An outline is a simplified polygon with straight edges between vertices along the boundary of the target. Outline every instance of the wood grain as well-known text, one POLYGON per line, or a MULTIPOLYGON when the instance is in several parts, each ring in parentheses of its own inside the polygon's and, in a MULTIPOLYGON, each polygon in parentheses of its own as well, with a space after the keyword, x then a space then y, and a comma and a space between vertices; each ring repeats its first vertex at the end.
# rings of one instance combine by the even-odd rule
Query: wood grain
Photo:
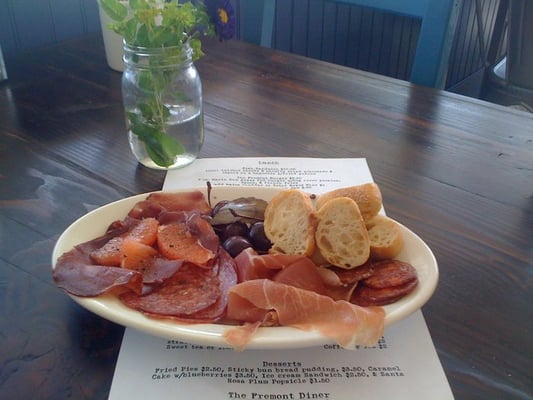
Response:
MULTIPOLYGON (((231 40, 226 43, 210 42, 206 47, 207 56, 198 62, 204 89, 206 140, 201 157, 283 156, 320 157, 366 157, 376 182, 381 186, 388 214, 418 233, 433 249, 442 272, 437 292, 422 310, 456 399, 532 399, 531 344, 533 237, 533 115, 368 73, 231 40)), ((100 37, 87 37, 24 54, 13 60, 9 81, 0 85, 0 305, 0 397, 31 398, 32 388, 39 387, 39 398, 107 398, 123 329, 83 310, 52 285, 49 268, 51 251, 58 236, 71 222, 91 209, 125 196, 160 189, 165 175, 137 165, 127 145, 120 90, 120 74, 107 68, 100 37)))

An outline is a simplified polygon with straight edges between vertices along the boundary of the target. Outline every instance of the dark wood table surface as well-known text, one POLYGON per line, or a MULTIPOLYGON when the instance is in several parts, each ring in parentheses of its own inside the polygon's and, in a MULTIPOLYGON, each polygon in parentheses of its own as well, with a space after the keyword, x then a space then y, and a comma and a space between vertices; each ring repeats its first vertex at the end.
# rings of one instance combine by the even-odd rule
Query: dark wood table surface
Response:
MULTIPOLYGON (((297 157, 366 157, 376 182, 380 185, 388 214, 417 232, 432 248, 442 273, 437 290, 422 311, 456 399, 533 399, 532 329, 533 221, 533 115, 433 89, 238 42, 208 43, 205 57, 197 63, 204 86, 206 141, 200 157, 284 156, 297 157)), ((161 189, 165 174, 138 166, 127 145, 120 87, 120 74, 108 69, 100 36, 82 38, 7 59, 9 80, 0 84, 0 399, 105 399, 108 395, 124 329, 84 310, 53 285, 50 272, 51 252, 58 235, 73 221, 95 207, 134 194, 161 189)))

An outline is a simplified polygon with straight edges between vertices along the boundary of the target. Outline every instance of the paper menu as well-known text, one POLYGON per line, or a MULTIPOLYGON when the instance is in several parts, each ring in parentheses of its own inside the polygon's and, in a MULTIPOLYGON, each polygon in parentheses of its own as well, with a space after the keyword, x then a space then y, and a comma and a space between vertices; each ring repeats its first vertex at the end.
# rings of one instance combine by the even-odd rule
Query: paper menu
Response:
MULTIPOLYGON (((128 328, 123 340, 110 393, 110 400, 151 398, 162 399, 337 399, 437 399, 448 400, 453 398, 421 312, 417 311, 408 318, 388 328, 378 346, 351 351, 332 346, 290 350, 247 350, 239 353, 229 349, 211 348, 167 340, 147 335, 128 328)), ((265 158, 222 158, 218 159, 199 159, 185 169, 168 171, 163 188, 168 189, 203 187, 207 181, 214 185, 295 187, 318 193, 339 187, 371 182, 372 177, 365 159, 265 158)))
POLYGON ((232 350, 197 346, 153 337, 131 329, 126 330, 110 394, 110 400, 155 399, 163 400, 177 399, 200 400, 251 399, 262 400, 279 399, 380 400, 384 399, 407 400, 449 400, 453 397, 441 367, 421 313, 417 312, 406 319, 388 328, 384 337, 375 348, 363 348, 353 351, 341 349, 334 345, 307 349, 285 350, 247 350, 241 353, 232 350))
POLYGON ((169 171, 164 182, 163 189, 168 190, 172 189, 205 187, 207 180, 214 186, 242 186, 295 188, 312 191, 318 193, 328 191, 340 187, 372 182, 373 180, 365 159, 361 158, 353 159, 292 158, 213 158, 209 159, 199 159, 189 166, 183 169, 169 171))

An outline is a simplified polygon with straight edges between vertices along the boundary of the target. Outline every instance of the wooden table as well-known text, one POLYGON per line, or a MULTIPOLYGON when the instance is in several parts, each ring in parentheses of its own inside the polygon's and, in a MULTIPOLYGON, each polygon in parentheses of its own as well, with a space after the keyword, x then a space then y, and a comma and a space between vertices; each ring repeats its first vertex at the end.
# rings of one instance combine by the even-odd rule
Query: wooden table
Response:
MULTIPOLYGON (((533 115, 396 80, 237 42, 207 44, 207 56, 197 63, 203 80, 207 138, 200 157, 264 156, 319 157, 366 157, 376 182, 381 186, 388 214, 417 232, 433 249, 442 272, 437 292, 422 310, 456 399, 533 399, 532 351, 533 191, 533 115)), ((0 247, 0 398, 105 399, 108 394, 124 329, 83 310, 51 282, 50 256, 56 238, 69 224, 92 208, 129 195, 161 189, 165 174, 137 165, 127 145, 120 89, 120 74, 107 68, 100 37, 87 37, 31 52, 7 61, 9 80, 0 84, 0 247)))

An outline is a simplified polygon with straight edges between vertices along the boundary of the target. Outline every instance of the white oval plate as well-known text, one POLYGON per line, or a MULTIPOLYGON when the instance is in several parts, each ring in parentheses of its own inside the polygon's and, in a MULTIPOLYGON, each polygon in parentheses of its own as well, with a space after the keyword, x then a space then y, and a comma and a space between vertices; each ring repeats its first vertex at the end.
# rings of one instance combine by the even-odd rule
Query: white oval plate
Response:
MULTIPOLYGON (((222 335, 228 326, 220 324, 184 324, 169 320, 160 320, 148 318, 141 313, 125 306, 115 297, 107 295, 97 297, 87 298, 71 296, 78 304, 96 314, 113 322, 164 338, 178 340, 194 344, 221 346, 227 346, 222 335)), ((405 243, 404 248, 397 258, 414 266, 418 272, 419 284, 412 293, 393 304, 383 307, 386 311, 385 326, 390 325, 406 317, 423 306, 433 294, 438 281, 438 268, 436 260, 430 248, 413 232, 401 225, 405 243)), ((52 261, 53 269, 58 258, 76 245, 95 238, 105 233, 110 223, 117 220, 122 220, 136 203, 146 198, 149 194, 140 194, 105 205, 81 217, 68 227, 59 238, 53 250, 52 261)), ((316 332, 308 332, 288 327, 266 327, 260 328, 246 348, 253 349, 266 349, 299 348, 321 345, 332 342, 316 332)), ((211 205, 223 200, 230 200, 240 197, 254 196, 268 201, 281 189, 274 188, 233 187, 214 187, 211 193, 211 205)), ((176 192, 199 190, 206 192, 206 188, 176 190, 176 192)))

